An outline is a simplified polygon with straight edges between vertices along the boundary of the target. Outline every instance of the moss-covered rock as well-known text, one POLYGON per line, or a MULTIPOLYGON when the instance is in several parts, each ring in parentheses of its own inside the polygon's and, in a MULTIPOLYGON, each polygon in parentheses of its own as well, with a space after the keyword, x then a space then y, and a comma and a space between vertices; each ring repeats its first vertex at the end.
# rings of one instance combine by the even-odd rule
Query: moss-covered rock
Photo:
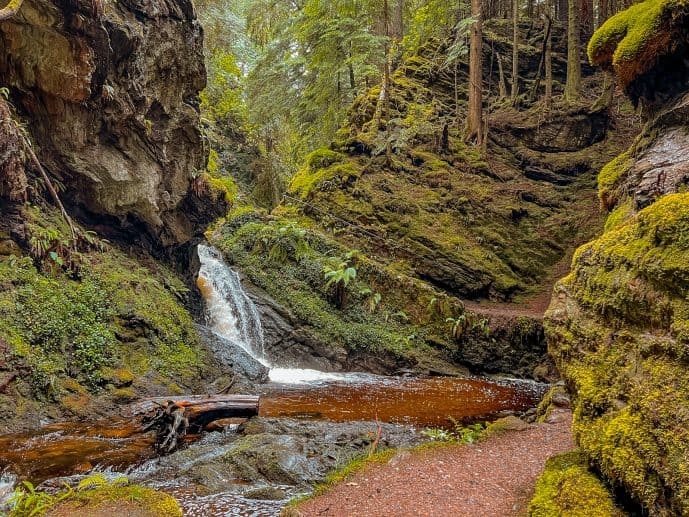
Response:
POLYGON ((579 451, 575 451, 553 457, 547 461, 545 470, 539 479, 536 486, 536 492, 529 506, 528 513, 529 517, 620 517, 624 514, 616 507, 613 499, 608 489, 588 468, 585 455, 579 451))
POLYGON ((463 371, 451 365, 456 346, 446 319, 464 314, 461 302, 434 289, 425 283, 382 265, 361 253, 347 248, 324 234, 286 219, 254 212, 238 211, 208 234, 209 240, 222 251, 230 263, 246 274, 252 284, 281 307, 276 310, 289 320, 292 329, 272 329, 271 316, 262 301, 267 348, 271 359, 285 363, 309 364, 309 356, 315 356, 313 366, 338 369, 366 365, 366 370, 387 371, 403 367, 454 372, 463 371), (337 268, 353 268, 357 276, 339 287, 327 277, 328 271, 337 272, 337 268))
MULTIPOLYGON (((588 461, 611 483, 624 491, 652 515, 689 515, 689 377, 687 367, 689 356, 689 196, 686 192, 686 167, 689 145, 685 126, 689 112, 689 99, 683 82, 684 94, 657 108, 631 149, 604 168, 599 179, 601 200, 610 211, 604 235, 580 248, 574 256, 571 274, 558 284, 545 323, 550 350, 573 396, 574 430, 579 444, 588 461)), ((613 18, 591 42, 592 57, 601 62, 612 59, 623 81, 642 81, 668 82, 677 77, 676 69, 687 71, 684 50, 689 38, 677 25, 687 16, 685 1, 646 1, 613 18), (612 29, 616 24, 626 27, 618 33, 612 29), (664 44, 669 33, 677 40, 664 44), (674 70, 667 69, 670 62, 675 62, 674 70)), ((654 100, 656 93, 647 89, 645 100, 654 100)))
POLYGON ((649 70, 656 65, 659 57, 672 51, 676 41, 678 27, 684 23, 689 12, 689 3, 685 0, 645 0, 619 13, 607 20, 591 39, 588 46, 588 53, 591 63, 612 67, 624 87, 636 78, 649 70))
MULTIPOLYGON (((597 224, 581 225, 571 216, 584 210, 594 220, 597 216, 592 173, 625 147, 624 138, 606 138, 607 112, 595 112, 578 107, 555 119, 543 120, 540 106, 527 111, 499 110, 491 120, 491 147, 485 154, 464 142, 462 132, 447 116, 448 108, 457 105, 452 78, 431 58, 443 49, 429 48, 403 62, 391 78, 390 110, 381 121, 375 119, 380 88, 374 88, 360 96, 352 106, 348 120, 329 149, 320 149, 311 154, 290 184, 288 196, 276 213, 329 232, 338 243, 395 264, 401 271, 461 298, 508 300, 537 291, 549 272, 575 242, 585 242, 597 224)), ((466 94, 462 86, 457 93, 462 103, 466 94)))
POLYGON ((684 514, 689 511, 689 436, 686 431, 689 426, 689 376, 686 371, 689 316, 686 294, 689 287, 689 240, 689 194, 668 195, 642 211, 629 222, 579 250, 573 262, 573 273, 559 284, 547 320, 550 348, 562 373, 575 393, 574 429, 581 447, 607 478, 623 486, 652 513, 664 514, 671 511, 684 514))
POLYGON ((70 244, 70 235, 59 215, 51 209, 24 208, 25 226, 29 229, 28 250, 0 258, 0 339, 11 369, 24 372, 5 396, 11 399, 28 398, 30 404, 44 404, 58 401, 65 411, 83 416, 95 408, 92 402, 116 389, 115 397, 130 399, 137 394, 167 392, 171 383, 193 386, 200 385, 201 367, 209 363, 209 356, 198 336, 189 313, 183 305, 187 290, 175 274, 164 266, 144 256, 136 258, 82 230, 92 243, 87 246, 70 244))
MULTIPOLYGON (((57 504, 48 510, 44 515, 51 517, 105 517, 115 515, 126 515, 132 517, 182 517, 182 512, 176 500, 171 496, 152 489, 134 485, 128 486, 110 486, 93 490, 75 492, 63 502, 57 504)), ((23 515, 11 513, 12 517, 23 517, 23 515)))

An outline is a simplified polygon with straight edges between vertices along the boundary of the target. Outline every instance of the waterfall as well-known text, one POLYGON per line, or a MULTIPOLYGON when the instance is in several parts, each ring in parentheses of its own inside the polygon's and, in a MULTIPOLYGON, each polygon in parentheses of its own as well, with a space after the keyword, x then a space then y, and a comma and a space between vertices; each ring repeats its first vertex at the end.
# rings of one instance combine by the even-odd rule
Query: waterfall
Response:
POLYGON ((266 356, 263 329, 259 313, 255 305, 243 289, 239 275, 224 263, 221 252, 207 245, 198 245, 198 254, 201 265, 198 276, 197 284, 205 301, 208 322, 212 330, 232 345, 240 347, 256 360, 270 368, 270 381, 287 384, 336 380, 347 380, 353 378, 352 374, 330 373, 307 369, 275 367, 266 356))
POLYGON ((201 265, 198 277, 197 283, 205 300, 209 323, 213 330, 233 344, 243 349, 254 358, 266 366, 270 366, 265 355, 263 330, 259 313, 255 305, 243 289, 239 275, 234 271, 224 264, 220 253, 214 248, 204 245, 198 245, 198 254, 201 265))

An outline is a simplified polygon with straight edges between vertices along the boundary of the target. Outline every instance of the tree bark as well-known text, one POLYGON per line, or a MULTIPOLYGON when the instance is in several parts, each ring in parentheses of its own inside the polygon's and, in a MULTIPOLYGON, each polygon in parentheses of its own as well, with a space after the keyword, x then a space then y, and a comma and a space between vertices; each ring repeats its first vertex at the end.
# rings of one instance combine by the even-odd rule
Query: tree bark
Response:
POLYGON ((0 9, 0 22, 8 19, 14 16, 19 10, 23 3, 23 0, 10 0, 8 4, 4 8, 0 9))
POLYGON ((580 37, 580 0, 569 0, 568 24, 567 75, 565 91, 565 99, 571 102, 575 102, 580 99, 581 89, 581 60, 580 37))
POLYGON ((470 70, 469 77, 469 111, 467 120, 466 139, 475 142, 477 146, 483 145, 484 132, 483 127, 482 96, 482 23, 481 0, 471 0, 471 13, 475 20, 471 29, 469 65, 470 70))
POLYGON ((547 0, 546 5, 546 17, 549 30, 547 31, 545 53, 545 95, 544 102, 547 108, 552 107, 553 89, 552 58, 552 24, 553 20, 552 5, 552 0, 547 0))
POLYGON ((517 99, 519 86, 519 29, 518 25, 519 19, 519 0, 513 0, 513 42, 512 65, 512 79, 511 98, 514 105, 517 99))
POLYGON ((501 100, 507 98, 507 89, 505 77, 503 67, 502 58, 500 54, 496 52, 496 57, 498 65, 499 79, 498 78, 499 84, 499 94, 501 100))

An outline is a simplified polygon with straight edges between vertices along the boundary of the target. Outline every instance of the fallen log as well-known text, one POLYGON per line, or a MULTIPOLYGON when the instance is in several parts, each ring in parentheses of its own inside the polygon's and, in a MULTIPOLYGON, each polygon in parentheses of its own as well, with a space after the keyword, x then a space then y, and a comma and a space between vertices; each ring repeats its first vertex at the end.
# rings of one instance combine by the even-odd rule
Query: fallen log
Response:
POLYGON ((161 397, 145 399, 129 406, 125 412, 125 416, 132 417, 142 417, 143 432, 154 430, 156 434, 156 448, 159 452, 168 453, 176 449, 182 442, 186 435, 199 433, 214 421, 230 418, 242 417, 247 418, 257 415, 259 410, 259 397, 247 395, 217 395, 209 396, 161 397))

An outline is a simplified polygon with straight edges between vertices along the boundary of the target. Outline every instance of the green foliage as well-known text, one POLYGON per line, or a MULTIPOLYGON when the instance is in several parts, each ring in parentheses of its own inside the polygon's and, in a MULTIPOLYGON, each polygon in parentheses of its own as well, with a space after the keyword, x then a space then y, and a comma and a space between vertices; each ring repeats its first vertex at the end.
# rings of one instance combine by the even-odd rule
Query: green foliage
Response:
POLYGON ((147 488, 129 484, 129 480, 125 477, 120 477, 110 480, 101 473, 97 473, 79 482, 76 490, 65 483, 63 489, 54 494, 36 490, 34 486, 28 482, 17 488, 9 501, 10 510, 9 517, 36 517, 45 515, 48 510, 55 507, 63 508, 68 511, 70 507, 91 508, 96 514, 100 505, 106 502, 111 509, 113 502, 134 503, 149 515, 153 517, 181 517, 182 514, 175 500, 171 497, 147 488))
POLYGON ((350 258, 348 257, 343 260, 337 257, 330 257, 329 262, 323 269, 324 277, 326 281, 325 288, 333 290, 337 307, 341 309, 345 306, 347 289, 352 282, 357 278, 357 270, 354 266, 350 265, 350 258))
POLYGON ((472 444, 479 440, 482 436, 486 429, 486 425, 481 423, 477 423, 465 426, 452 417, 447 417, 451 424, 451 428, 432 428, 424 429, 421 433, 434 441, 464 444, 472 444))
POLYGON ((42 515, 52 506, 62 500, 70 496, 73 491, 68 485, 64 491, 55 496, 42 491, 37 491, 33 485, 29 481, 24 481, 21 486, 17 487, 7 503, 12 509, 10 513, 10 517, 34 517, 42 515))
POLYGON ((298 261, 302 258, 308 255, 312 251, 308 241, 306 230, 299 227, 295 222, 287 221, 263 226, 259 234, 253 249, 255 253, 267 252, 270 260, 284 265, 290 259, 298 261))
MULTIPOLYGON (((13 367, 22 368, 28 373, 20 381, 29 383, 34 397, 42 401, 46 396, 59 401, 66 395, 63 386, 75 379, 93 392, 98 392, 109 380, 102 374, 117 366, 124 366, 138 377, 154 372, 156 381, 163 382, 166 376, 179 380, 190 380, 195 376, 202 359, 199 339, 194 329, 191 317, 178 301, 185 299, 187 290, 183 283, 159 265, 155 270, 144 267, 117 249, 104 246, 94 234, 79 229, 82 238, 91 240, 90 251, 80 252, 78 275, 59 267, 37 269, 30 257, 0 257, 0 338, 8 343, 13 367)), ((52 223, 53 218, 60 220, 59 214, 28 209, 29 226, 33 248, 49 251, 62 234, 52 223)), ((55 262, 48 252, 45 259, 55 262)))
POLYGON ((537 482, 535 495, 530 503, 528 512, 530 517, 560 517, 565 515, 572 517, 620 517, 624 514, 616 508, 611 494, 604 484, 589 470, 585 456, 581 451, 573 451, 549 459, 546 463, 545 470, 537 482))

